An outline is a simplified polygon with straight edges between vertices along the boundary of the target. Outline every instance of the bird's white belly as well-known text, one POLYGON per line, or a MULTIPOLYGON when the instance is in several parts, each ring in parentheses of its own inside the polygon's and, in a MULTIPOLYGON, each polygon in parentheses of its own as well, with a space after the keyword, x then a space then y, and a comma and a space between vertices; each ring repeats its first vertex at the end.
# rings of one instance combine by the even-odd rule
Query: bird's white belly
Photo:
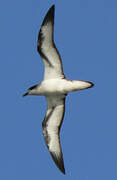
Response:
POLYGON ((40 87, 39 88, 39 93, 43 95, 52 94, 61 94, 65 93, 64 90, 64 85, 65 81, 64 83, 65 80, 59 79, 53 79, 49 80, 45 80, 42 82, 40 87))
POLYGON ((37 90, 32 93, 32 94, 43 95, 51 95, 52 93, 52 95, 56 94, 54 95, 61 94, 66 94, 70 92, 79 90, 88 88, 92 86, 93 85, 89 82, 85 81, 81 81, 77 80, 77 81, 74 80, 72 81, 64 79, 49 79, 51 80, 46 80, 42 81, 42 82, 39 86, 37 90))

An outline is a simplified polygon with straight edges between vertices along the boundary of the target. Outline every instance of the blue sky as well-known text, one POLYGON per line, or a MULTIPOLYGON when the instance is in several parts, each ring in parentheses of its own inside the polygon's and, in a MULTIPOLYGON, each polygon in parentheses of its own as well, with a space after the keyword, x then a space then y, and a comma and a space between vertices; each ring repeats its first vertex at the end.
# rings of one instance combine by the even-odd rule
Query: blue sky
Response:
POLYGON ((33 180, 48 179, 65 180, 117 180, 117 129, 117 70, 117 1, 113 0, 92 0, 62 1, 32 0, 22 0, 18 1, 14 0, 5 0, 0 2, 0 20, 1 24, 0 29, 0 81, 1 85, 0 92, 0 104, 1 110, 0 117, 0 180, 33 180), (43 19, 47 11, 55 3, 55 43, 61 55, 65 74, 68 79, 73 79, 88 80, 94 82, 95 86, 94 88, 78 92, 72 93, 66 98, 66 111, 64 121, 61 130, 61 139, 66 172, 65 176, 57 169, 50 156, 45 145, 42 133, 42 123, 46 110, 46 102, 44 97, 30 97, 22 98, 22 94, 31 86, 40 82, 43 78, 44 67, 41 59, 36 50, 36 45, 38 32, 43 19))

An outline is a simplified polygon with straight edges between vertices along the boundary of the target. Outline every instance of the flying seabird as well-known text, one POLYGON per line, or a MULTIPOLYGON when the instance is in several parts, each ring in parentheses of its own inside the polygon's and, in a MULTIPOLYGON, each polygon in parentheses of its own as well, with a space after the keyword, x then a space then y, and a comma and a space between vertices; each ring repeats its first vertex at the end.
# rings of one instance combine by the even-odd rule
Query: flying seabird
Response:
POLYGON ((41 95, 46 97, 47 103, 47 111, 44 119, 42 125, 45 142, 50 153, 56 165, 60 170, 65 175, 65 171, 64 164, 62 150, 60 142, 60 138, 59 136, 60 130, 64 116, 65 110, 65 99, 68 93, 74 91, 90 88, 93 86, 93 83, 88 81, 74 80, 67 80, 65 77, 63 70, 61 58, 59 53, 55 45, 54 40, 54 15, 55 7, 53 4, 52 6, 48 11, 44 19, 39 32, 37 46, 37 50, 39 53, 44 63, 45 67, 44 78, 42 82, 28 89, 28 91, 22 96, 31 95, 41 95))

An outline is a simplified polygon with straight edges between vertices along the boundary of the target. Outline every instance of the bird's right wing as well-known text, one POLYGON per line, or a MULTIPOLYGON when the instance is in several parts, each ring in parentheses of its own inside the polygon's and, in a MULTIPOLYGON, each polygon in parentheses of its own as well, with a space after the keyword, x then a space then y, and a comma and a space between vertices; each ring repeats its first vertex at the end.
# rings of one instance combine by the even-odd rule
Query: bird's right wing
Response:
POLYGON ((55 163, 60 170, 61 172, 65 174, 65 171, 63 158, 62 151, 61 147, 59 134, 61 125, 63 120, 65 108, 65 97, 57 96, 54 96, 50 97, 46 97, 48 103, 48 107, 46 115, 42 124, 44 137, 45 139, 46 144, 49 151, 55 163))

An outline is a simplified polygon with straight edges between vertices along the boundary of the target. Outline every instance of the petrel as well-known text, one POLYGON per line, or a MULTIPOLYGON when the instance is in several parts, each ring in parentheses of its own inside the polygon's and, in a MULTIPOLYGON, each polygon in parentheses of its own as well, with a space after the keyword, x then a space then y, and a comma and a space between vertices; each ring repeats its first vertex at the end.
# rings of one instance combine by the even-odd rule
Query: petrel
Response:
POLYGON ((43 133, 46 145, 56 165, 63 174, 65 174, 65 170, 64 165, 62 150, 60 142, 60 130, 64 116, 65 110, 65 99, 68 93, 74 91, 82 90, 85 89, 93 87, 93 83, 88 81, 74 80, 67 80, 65 77, 63 70, 61 58, 59 53, 55 45, 54 40, 54 19, 55 5, 52 5, 52 6, 48 11, 43 21, 39 32, 37 44, 37 50, 39 53, 42 59, 45 66, 44 78, 42 82, 28 89, 28 91, 22 96, 31 95, 36 95, 45 96, 47 101, 47 111, 44 119, 42 123, 43 133))

